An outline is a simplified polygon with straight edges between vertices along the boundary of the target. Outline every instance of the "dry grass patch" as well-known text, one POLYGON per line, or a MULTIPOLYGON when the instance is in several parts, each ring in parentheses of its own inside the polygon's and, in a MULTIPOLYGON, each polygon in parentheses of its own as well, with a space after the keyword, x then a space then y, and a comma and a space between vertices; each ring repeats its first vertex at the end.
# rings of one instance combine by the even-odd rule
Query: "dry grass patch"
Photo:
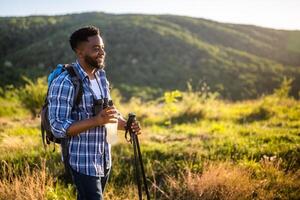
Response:
POLYGON ((13 170, 7 165, 6 173, 5 177, 0 182, 0 199, 3 200, 41 200, 46 199, 47 187, 52 187, 53 180, 46 172, 45 161, 43 161, 41 169, 36 169, 31 172, 29 166, 24 169, 24 173, 20 176, 13 176, 13 170))
POLYGON ((214 165, 210 165, 203 168, 207 169, 201 174, 194 174, 189 171, 182 175, 183 180, 178 180, 174 178, 169 177, 167 181, 170 186, 169 199, 176 199, 180 200, 182 199, 196 200, 200 199, 203 200, 215 200, 219 199, 226 200, 233 200, 252 199, 253 194, 255 190, 255 185, 251 180, 251 173, 247 170, 236 167, 229 164, 218 164, 214 165))

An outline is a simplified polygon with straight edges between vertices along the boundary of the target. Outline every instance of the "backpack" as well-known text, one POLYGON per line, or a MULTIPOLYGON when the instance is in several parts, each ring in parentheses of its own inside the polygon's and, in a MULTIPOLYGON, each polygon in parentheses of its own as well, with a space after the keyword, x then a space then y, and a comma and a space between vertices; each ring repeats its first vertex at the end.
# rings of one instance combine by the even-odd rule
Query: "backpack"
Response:
POLYGON ((56 68, 52 71, 48 77, 48 88, 47 95, 46 95, 44 103, 41 110, 41 132, 43 145, 46 150, 46 142, 49 146, 52 141, 54 145, 54 147, 53 151, 55 151, 55 143, 60 144, 61 144, 62 150, 62 155, 64 163, 65 171, 65 178, 69 181, 71 176, 70 172, 69 159, 68 147, 69 145, 68 138, 56 138, 52 132, 49 119, 48 116, 48 100, 47 98, 49 93, 49 89, 52 82, 52 81, 65 71, 67 71, 71 77, 71 81, 74 86, 75 92, 74 98, 73 101, 73 106, 72 110, 76 108, 79 104, 81 100, 81 98, 83 94, 83 89, 82 82, 78 73, 73 64, 58 64, 56 68))
POLYGON ((73 64, 58 64, 56 68, 52 71, 48 77, 48 89, 44 104, 43 104, 41 112, 41 127, 42 139, 44 147, 46 148, 46 142, 49 146, 50 142, 61 144, 63 138, 56 138, 52 132, 49 119, 48 118, 48 101, 47 99, 49 91, 49 88, 53 80, 66 70, 69 74, 70 74, 72 83, 73 83, 75 89, 75 93, 74 97, 73 104, 74 105, 72 109, 77 106, 80 102, 83 93, 82 82, 77 71, 74 68, 73 64))

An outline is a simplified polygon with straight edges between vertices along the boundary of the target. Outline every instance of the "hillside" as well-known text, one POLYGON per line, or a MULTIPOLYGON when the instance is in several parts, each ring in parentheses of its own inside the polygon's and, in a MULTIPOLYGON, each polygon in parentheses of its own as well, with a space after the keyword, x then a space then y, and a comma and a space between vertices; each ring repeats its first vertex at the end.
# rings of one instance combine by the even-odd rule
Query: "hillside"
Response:
POLYGON ((201 86, 204 81, 210 86, 211 90, 220 92, 224 98, 237 100, 257 97, 259 95, 272 92, 274 88, 278 87, 284 76, 292 77, 295 79, 292 90, 293 96, 298 96, 300 85, 300 31, 288 31, 276 30, 252 26, 227 24, 201 19, 186 17, 166 15, 116 15, 101 13, 85 13, 57 16, 4 17, 0 18, 0 73, 0 87, 8 84, 21 85, 22 81, 21 76, 25 75, 34 78, 45 75, 58 63, 68 63, 74 61, 74 55, 69 46, 68 41, 70 33, 81 26, 94 25, 100 28, 106 43, 107 53, 107 71, 110 80, 114 86, 129 94, 142 95, 137 93, 141 91, 155 94, 163 90, 178 89, 184 90, 188 80, 196 88, 201 86))

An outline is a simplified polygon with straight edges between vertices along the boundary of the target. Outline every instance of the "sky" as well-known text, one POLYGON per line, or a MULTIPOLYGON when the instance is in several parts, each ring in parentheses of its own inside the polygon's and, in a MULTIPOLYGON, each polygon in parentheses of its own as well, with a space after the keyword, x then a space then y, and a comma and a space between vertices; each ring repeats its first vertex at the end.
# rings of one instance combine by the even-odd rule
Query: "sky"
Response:
POLYGON ((189 16, 214 20, 221 22, 248 24, 272 28, 279 29, 296 30, 300 30, 300 0, 0 0, 0 16, 17 16, 40 15, 51 15, 75 13, 96 11, 117 14, 137 13, 140 14, 169 14, 189 16))

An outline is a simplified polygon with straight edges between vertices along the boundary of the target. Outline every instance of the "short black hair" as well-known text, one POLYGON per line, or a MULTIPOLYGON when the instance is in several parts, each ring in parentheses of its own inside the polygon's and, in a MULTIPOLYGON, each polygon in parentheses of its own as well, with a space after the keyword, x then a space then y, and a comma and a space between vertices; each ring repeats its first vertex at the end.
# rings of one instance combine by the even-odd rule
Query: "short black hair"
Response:
POLYGON ((100 31, 97 27, 93 26, 88 26, 79 29, 72 33, 72 35, 71 35, 69 40, 72 50, 73 48, 74 52, 80 42, 88 41, 88 37, 96 35, 100 35, 100 31))

